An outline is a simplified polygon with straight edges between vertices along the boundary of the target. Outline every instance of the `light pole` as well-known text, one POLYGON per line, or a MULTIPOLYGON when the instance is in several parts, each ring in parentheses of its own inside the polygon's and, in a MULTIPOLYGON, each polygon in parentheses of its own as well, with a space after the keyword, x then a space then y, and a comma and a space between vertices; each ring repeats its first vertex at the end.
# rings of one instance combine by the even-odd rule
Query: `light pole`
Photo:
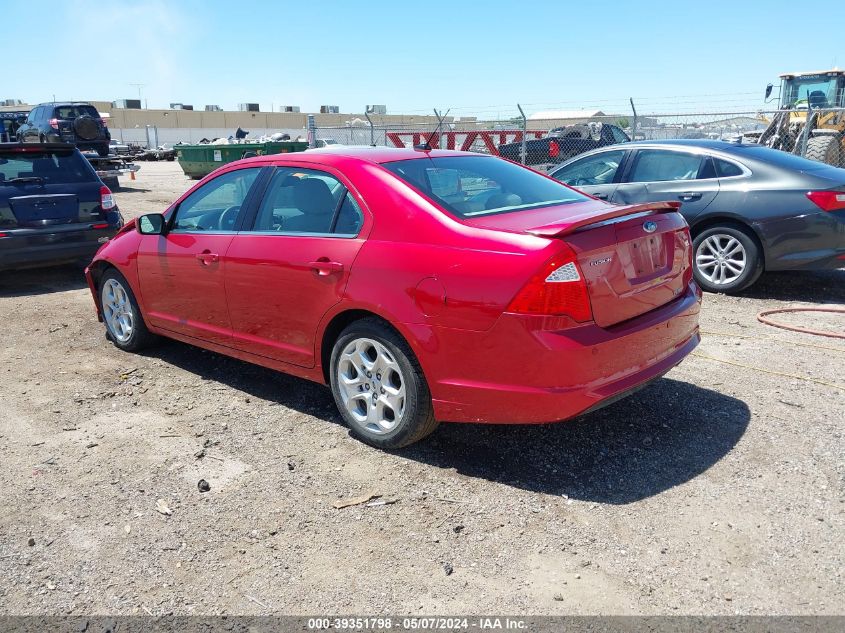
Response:
MULTIPOLYGON (((137 88, 139 97, 139 103, 142 99, 142 89, 147 84, 139 83, 130 83, 129 85, 137 88)), ((145 108, 146 110, 146 104, 144 104, 145 108)))

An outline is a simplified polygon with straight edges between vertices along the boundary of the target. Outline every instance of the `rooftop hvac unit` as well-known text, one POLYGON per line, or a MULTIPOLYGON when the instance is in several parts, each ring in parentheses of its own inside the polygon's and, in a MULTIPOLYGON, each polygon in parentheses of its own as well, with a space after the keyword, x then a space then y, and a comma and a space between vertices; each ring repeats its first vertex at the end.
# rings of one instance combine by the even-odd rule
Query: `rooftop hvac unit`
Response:
POLYGON ((331 105, 321 105, 320 108, 320 113, 325 114, 339 114, 339 106, 331 105))
POLYGON ((112 102, 112 106, 115 108, 130 109, 141 109, 141 99, 123 99, 112 102))
POLYGON ((16 99, 5 99, 2 103, 3 106, 18 106, 23 104, 22 100, 16 99))
POLYGON ((283 112, 292 113, 298 113, 302 110, 300 110, 300 106, 286 105, 281 108, 282 113, 283 112))
POLYGON ((259 103, 240 103, 238 106, 239 111, 246 112, 259 112, 259 103))
POLYGON ((206 105, 205 107, 205 111, 214 112, 218 112, 222 111, 222 108, 218 105, 206 105))
POLYGON ((367 105, 368 113, 372 114, 381 115, 387 115, 387 109, 386 105, 367 105))

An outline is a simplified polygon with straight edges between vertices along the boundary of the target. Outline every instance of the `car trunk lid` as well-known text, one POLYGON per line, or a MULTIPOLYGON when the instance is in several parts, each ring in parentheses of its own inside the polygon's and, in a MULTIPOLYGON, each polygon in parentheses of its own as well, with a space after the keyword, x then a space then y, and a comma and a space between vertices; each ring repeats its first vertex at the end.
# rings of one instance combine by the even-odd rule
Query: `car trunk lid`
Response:
POLYGON ((668 303, 683 293, 691 277, 689 226, 678 212, 680 204, 676 202, 662 202, 623 206, 611 206, 596 202, 557 207, 558 219, 549 221, 552 211, 545 209, 539 213, 530 211, 488 216, 471 223, 488 228, 522 232, 547 238, 564 240, 575 253, 578 265, 586 283, 594 321, 600 327, 608 327, 641 315, 668 303))
POLYGON ((79 221, 79 200, 76 194, 36 194, 18 196, 9 198, 9 205, 19 227, 36 227, 70 223, 79 221))

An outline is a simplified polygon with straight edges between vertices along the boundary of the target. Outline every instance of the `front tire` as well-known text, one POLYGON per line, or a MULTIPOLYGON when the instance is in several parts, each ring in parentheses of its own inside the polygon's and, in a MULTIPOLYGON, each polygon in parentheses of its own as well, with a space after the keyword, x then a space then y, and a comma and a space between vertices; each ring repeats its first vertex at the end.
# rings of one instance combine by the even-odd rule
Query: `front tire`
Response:
POLYGON ((113 268, 106 271, 101 280, 99 289, 101 310, 109 339, 121 350, 135 352, 151 345, 157 338, 147 328, 136 299, 125 277, 113 268))
POLYGON ((330 379, 332 391, 337 407, 353 435, 368 444, 383 449, 398 449, 419 441, 434 431, 439 423, 435 420, 429 389, 419 363, 406 341, 392 328, 380 320, 367 318, 350 324, 341 334, 333 346, 330 362, 330 379))
POLYGON ((737 226, 724 225, 707 228, 697 235, 693 242, 693 272, 696 281, 704 291, 716 293, 737 293, 752 285, 759 277, 763 269, 762 259, 759 246, 754 238, 745 230, 737 226))

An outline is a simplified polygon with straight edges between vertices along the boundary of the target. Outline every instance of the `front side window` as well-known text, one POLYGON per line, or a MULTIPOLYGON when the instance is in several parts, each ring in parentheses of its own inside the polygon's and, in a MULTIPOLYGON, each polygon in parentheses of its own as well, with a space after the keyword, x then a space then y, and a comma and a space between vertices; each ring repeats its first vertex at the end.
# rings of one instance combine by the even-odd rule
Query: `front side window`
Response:
POLYGON ((381 165, 409 185, 430 198, 445 210, 457 216, 467 218, 477 216, 518 211, 587 200, 585 196, 531 170, 494 157, 474 156, 422 158, 385 163, 381 165))
POLYGON ((601 153, 583 158, 561 168, 553 174, 554 178, 568 185, 576 187, 580 186, 601 185, 612 183, 624 156, 624 150, 618 150, 601 153))
POLYGON ((334 176, 318 170, 289 167, 279 167, 276 171, 264 195, 253 229, 257 231, 299 234, 324 234, 357 235, 363 223, 363 217, 360 208, 345 186, 334 176))
POLYGON ((234 230, 235 221, 255 179, 261 168, 250 168, 228 172, 207 183, 188 196, 178 207, 170 230, 178 232, 191 231, 200 231, 225 232, 234 230))
POLYGON ((636 155, 628 182, 648 182, 693 180, 697 178, 704 158, 698 155, 667 150, 639 150, 636 155))

